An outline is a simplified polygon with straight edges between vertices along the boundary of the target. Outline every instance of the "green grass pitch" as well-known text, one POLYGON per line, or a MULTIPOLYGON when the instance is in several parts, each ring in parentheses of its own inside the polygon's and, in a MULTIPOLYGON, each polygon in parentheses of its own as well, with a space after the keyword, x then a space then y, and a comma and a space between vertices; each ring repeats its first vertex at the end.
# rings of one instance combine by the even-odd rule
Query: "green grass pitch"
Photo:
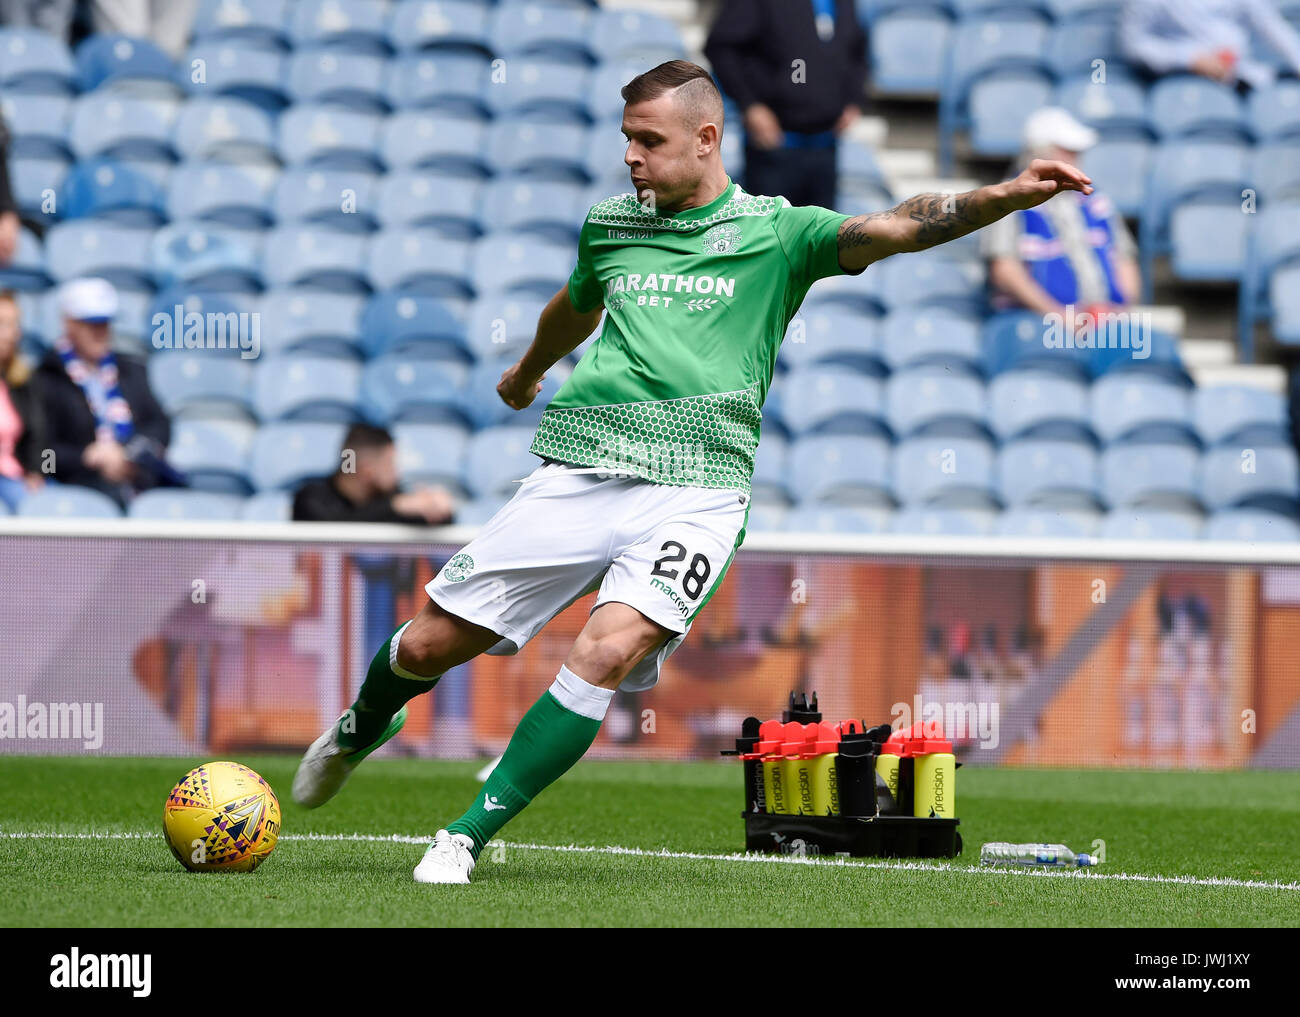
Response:
POLYGON ((478 789, 477 764, 378 758, 364 764, 337 799, 315 813, 295 807, 288 795, 296 758, 242 757, 269 780, 283 803, 283 837, 268 861, 251 875, 191 874, 180 869, 161 839, 161 807, 173 783, 200 760, 0 757, 0 926, 658 926, 883 925, 972 926, 1300 926, 1300 774, 962 769, 957 798, 965 851, 952 862, 881 860, 760 861, 733 857, 742 847, 740 764, 583 762, 542 795, 484 853, 471 886, 422 886, 410 879, 426 838, 462 811, 478 789), (1105 841, 1106 861, 1089 875, 989 871, 977 868, 979 844, 989 840, 1058 841, 1088 851, 1096 838, 1105 841))

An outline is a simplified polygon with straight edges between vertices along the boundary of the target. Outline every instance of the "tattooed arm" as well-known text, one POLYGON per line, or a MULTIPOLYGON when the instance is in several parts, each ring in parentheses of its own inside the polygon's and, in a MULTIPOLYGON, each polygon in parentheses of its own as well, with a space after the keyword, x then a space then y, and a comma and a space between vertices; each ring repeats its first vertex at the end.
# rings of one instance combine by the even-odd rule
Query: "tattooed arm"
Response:
POLYGON ((892 209, 845 220, 838 233, 839 263, 847 271, 860 270, 873 262, 893 254, 921 250, 954 240, 1018 210, 1031 208, 1046 201, 1061 190, 1076 190, 1088 195, 1092 190, 1090 179, 1075 167, 1061 162, 1035 160, 1014 180, 955 195, 931 193, 910 198, 892 209))

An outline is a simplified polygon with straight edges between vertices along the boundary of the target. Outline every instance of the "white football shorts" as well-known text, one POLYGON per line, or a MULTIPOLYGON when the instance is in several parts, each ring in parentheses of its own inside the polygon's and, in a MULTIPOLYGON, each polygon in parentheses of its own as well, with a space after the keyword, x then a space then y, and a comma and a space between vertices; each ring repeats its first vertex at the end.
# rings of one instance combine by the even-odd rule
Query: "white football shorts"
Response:
POLYGON ((750 497, 739 489, 714 489, 661 484, 547 460, 521 481, 519 490, 425 587, 430 598, 446 611, 497 633, 502 639, 486 652, 492 655, 514 655, 555 616, 580 597, 599 589, 593 610, 606 602, 622 602, 676 634, 638 663, 620 686, 631 693, 655 686, 662 664, 688 634, 694 617, 721 582, 744 535, 750 497))

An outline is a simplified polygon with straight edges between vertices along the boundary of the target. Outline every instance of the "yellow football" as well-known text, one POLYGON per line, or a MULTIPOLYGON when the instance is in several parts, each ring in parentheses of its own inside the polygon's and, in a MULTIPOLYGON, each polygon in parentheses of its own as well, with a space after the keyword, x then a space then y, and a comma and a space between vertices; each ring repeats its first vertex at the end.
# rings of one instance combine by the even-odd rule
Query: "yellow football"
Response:
POLYGON ((183 866, 192 871, 251 872, 267 858, 277 842, 281 821, 280 805, 269 784, 252 769, 232 761, 217 761, 198 766, 183 777, 171 791, 164 808, 163 825, 165 838, 172 853, 183 866))

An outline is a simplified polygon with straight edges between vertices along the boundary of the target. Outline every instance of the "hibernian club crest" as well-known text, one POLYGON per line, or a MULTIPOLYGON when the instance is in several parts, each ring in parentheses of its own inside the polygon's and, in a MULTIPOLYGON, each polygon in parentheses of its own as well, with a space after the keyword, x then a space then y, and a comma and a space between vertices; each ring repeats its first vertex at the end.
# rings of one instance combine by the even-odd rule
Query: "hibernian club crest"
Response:
POLYGON ((473 558, 469 555, 462 553, 457 553, 447 562, 442 571, 443 577, 449 582, 464 582, 474 569, 475 565, 473 558))
POLYGON ((739 226, 734 223, 725 223, 708 230, 702 237, 702 248, 705 253, 724 255, 732 253, 739 247, 742 237, 739 226))

